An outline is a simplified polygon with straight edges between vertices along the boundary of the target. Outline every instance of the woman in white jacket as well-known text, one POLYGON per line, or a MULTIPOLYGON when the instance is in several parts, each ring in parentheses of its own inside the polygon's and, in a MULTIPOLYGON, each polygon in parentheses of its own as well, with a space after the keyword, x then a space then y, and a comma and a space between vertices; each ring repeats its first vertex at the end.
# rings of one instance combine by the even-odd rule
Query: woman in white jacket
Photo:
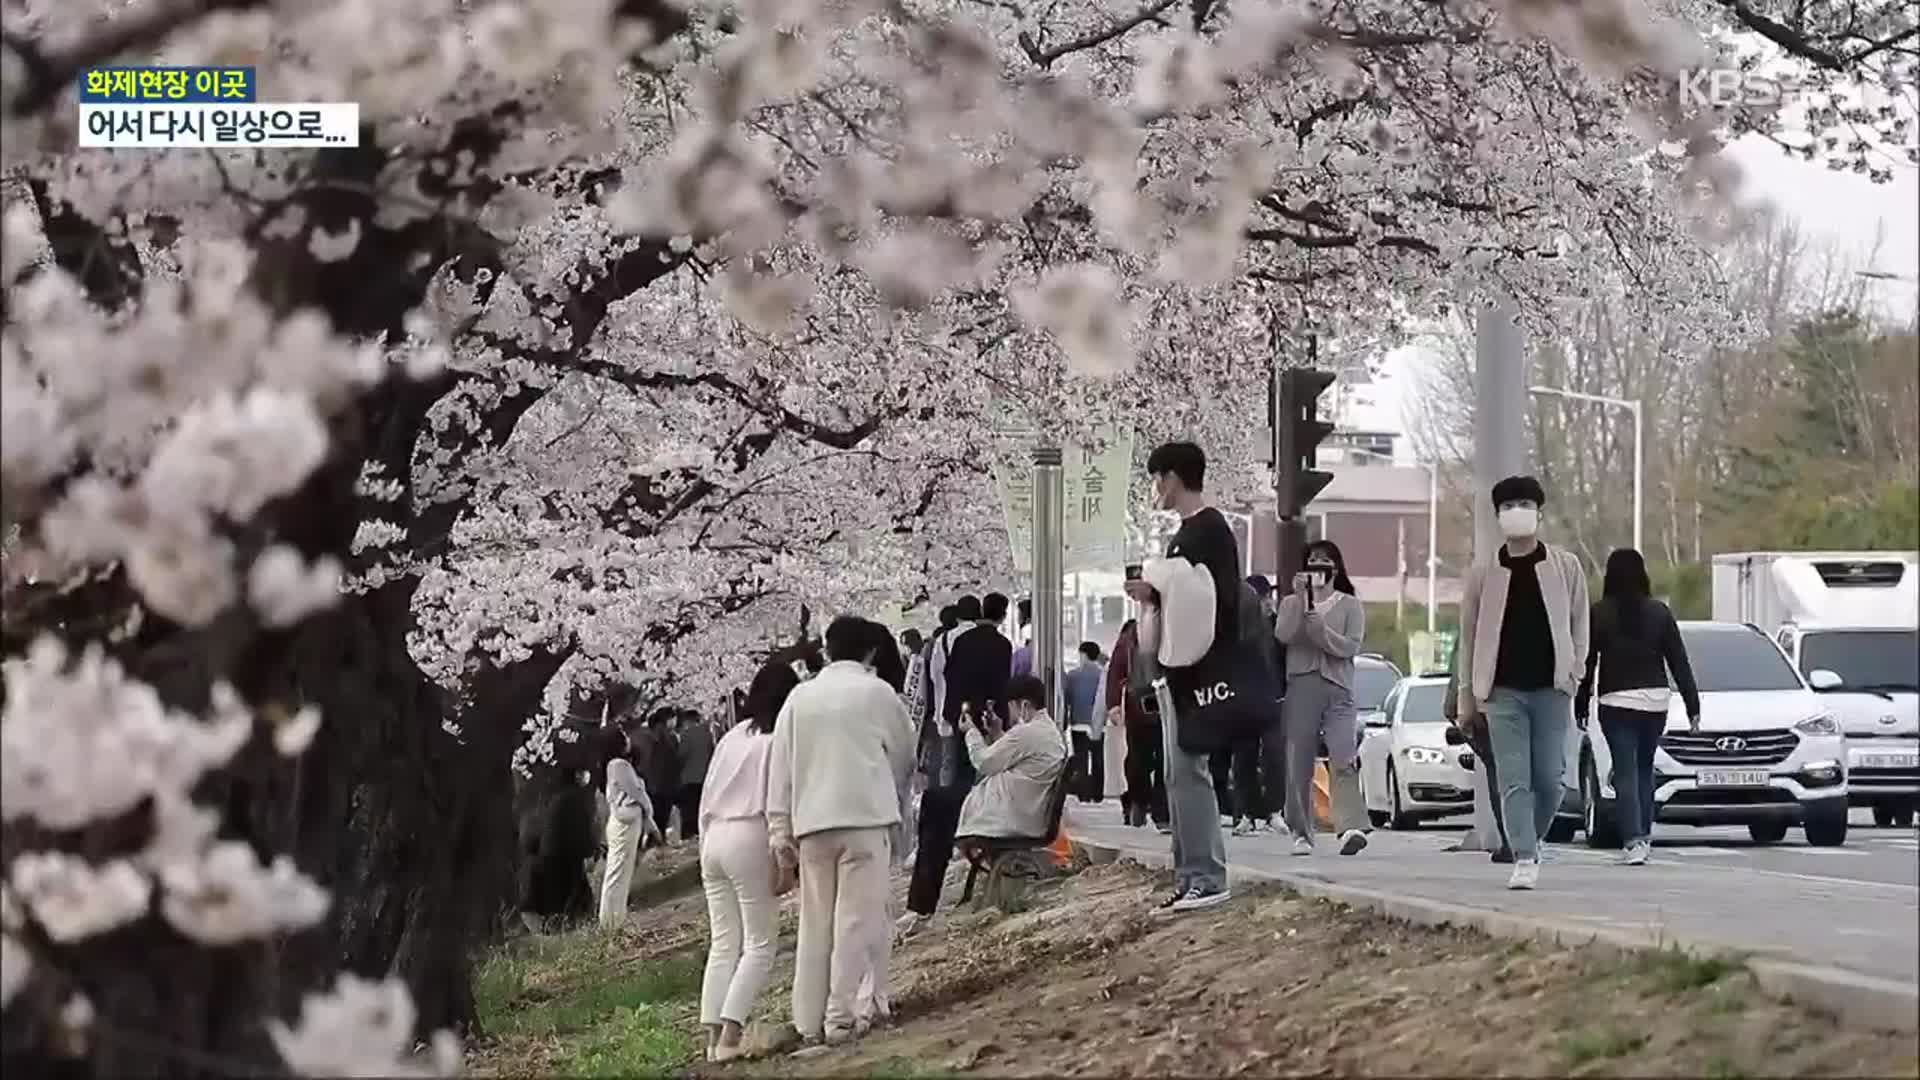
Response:
POLYGON ((788 890, 772 857, 766 813, 769 758, 775 721, 800 678, 788 665, 770 662, 755 676, 747 697, 747 720, 728 730, 715 747, 702 790, 698 815, 701 875, 709 913, 710 944, 701 997, 701 1015, 708 1061, 727 1061, 745 1054, 744 1027, 767 980, 772 964, 778 916, 778 895, 788 890))

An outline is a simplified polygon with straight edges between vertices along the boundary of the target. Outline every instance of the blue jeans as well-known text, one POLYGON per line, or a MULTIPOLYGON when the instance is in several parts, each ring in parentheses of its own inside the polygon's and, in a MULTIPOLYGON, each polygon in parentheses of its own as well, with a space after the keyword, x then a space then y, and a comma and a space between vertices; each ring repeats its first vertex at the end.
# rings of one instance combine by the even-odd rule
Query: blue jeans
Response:
POLYGON ((1654 796, 1655 792, 1654 753, 1666 725, 1667 714, 1602 705, 1598 710, 1600 725, 1612 757, 1613 783, 1616 793, 1615 812, 1623 842, 1628 845, 1650 840, 1655 811, 1654 796))
POLYGON ((1508 841, 1517 862, 1538 859, 1539 841, 1550 829, 1564 796, 1565 752, 1567 734, 1572 724, 1571 696, 1556 690, 1519 691, 1495 687, 1484 708, 1495 757, 1508 841))

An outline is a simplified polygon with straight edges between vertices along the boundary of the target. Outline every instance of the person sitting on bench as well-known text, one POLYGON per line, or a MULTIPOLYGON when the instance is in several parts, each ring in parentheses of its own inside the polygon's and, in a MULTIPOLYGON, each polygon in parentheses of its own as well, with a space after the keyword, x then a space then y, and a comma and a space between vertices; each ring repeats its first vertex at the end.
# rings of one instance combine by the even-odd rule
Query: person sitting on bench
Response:
POLYGON ((1046 690, 1039 677, 1023 676, 1009 680, 1007 695, 1009 719, 1004 732, 991 709, 963 732, 979 777, 963 803, 957 835, 963 845, 970 840, 1031 839, 1037 843, 1046 843, 1049 823, 1049 795, 1066 767, 1068 750, 1065 734, 1045 710, 1046 690))

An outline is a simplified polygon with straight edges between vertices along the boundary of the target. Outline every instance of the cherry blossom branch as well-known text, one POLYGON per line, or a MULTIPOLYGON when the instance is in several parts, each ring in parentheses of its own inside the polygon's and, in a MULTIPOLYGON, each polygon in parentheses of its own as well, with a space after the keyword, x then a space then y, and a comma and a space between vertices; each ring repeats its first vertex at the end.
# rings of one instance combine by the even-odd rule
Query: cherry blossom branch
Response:
POLYGON ((1052 64, 1070 54, 1098 47, 1122 36, 1143 24, 1163 22, 1162 15, 1176 4, 1179 0, 1157 0, 1139 9, 1134 15, 1055 46, 1042 48, 1030 33, 1022 30, 1016 40, 1031 62, 1042 69, 1049 69, 1052 64))

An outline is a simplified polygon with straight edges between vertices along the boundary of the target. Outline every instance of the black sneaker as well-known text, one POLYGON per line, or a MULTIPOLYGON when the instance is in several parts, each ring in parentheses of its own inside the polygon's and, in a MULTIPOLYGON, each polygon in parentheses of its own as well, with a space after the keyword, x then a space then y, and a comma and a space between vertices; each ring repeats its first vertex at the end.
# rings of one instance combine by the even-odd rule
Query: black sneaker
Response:
POLYGON ((1209 890, 1194 888, 1187 891, 1164 909, 1167 914, 1179 914, 1208 909, 1228 902, 1232 897, 1231 890, 1224 888, 1209 890))
POLYGON ((1153 910, 1156 914, 1170 911, 1177 904, 1187 896, 1191 890, 1184 890, 1176 889, 1173 893, 1154 905, 1153 910))

